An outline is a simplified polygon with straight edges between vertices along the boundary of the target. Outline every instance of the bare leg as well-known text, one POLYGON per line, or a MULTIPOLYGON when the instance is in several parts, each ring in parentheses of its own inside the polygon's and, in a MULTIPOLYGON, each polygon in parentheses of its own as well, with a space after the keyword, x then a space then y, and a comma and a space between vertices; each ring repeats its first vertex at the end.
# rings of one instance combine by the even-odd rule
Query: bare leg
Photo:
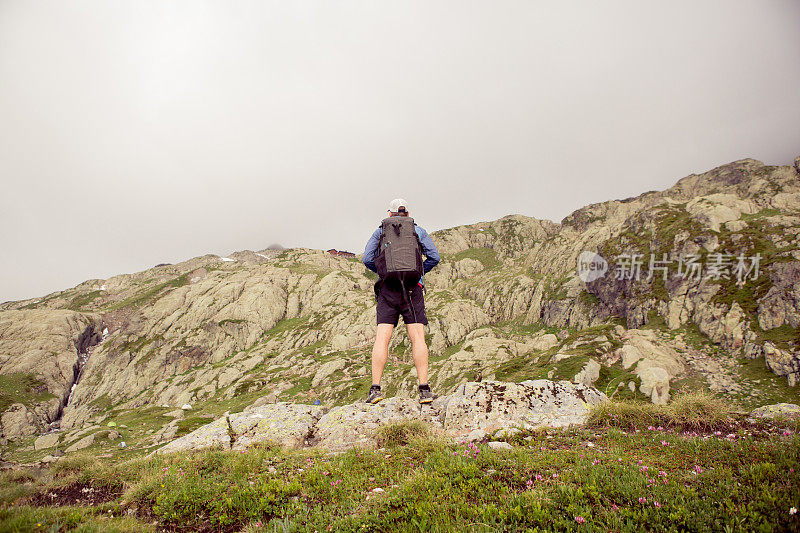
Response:
POLYGON ((407 324, 407 331, 412 343, 412 351, 414 363, 416 368, 420 385, 428 383, 428 366, 429 352, 425 340, 424 325, 419 323, 407 324))
POLYGON ((372 383, 379 385, 388 357, 388 349, 394 327, 392 324, 378 324, 377 326, 375 342, 373 347, 372 356, 372 383))

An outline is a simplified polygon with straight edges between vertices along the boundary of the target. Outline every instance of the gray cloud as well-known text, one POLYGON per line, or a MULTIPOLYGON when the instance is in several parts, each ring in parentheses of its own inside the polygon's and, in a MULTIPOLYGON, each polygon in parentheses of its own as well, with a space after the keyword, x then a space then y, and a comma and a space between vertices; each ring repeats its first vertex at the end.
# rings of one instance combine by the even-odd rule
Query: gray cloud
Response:
POLYGON ((263 248, 275 241, 291 246, 360 250, 392 197, 406 197, 418 222, 430 230, 518 213, 557 221, 581 205, 667 187, 683 176, 748 156, 783 165, 800 153, 800 4, 794 1, 608 2, 159 2, 0 2, 0 223, 3 254, 0 301, 37 296, 81 282, 204 254, 263 248))

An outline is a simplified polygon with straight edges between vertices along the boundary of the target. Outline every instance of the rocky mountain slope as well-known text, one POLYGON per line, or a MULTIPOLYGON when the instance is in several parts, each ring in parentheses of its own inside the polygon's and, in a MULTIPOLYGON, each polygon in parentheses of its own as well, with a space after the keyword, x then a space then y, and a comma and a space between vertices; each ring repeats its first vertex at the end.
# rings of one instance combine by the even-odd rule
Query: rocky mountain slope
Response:
MULTIPOLYGON (((679 388, 706 388, 747 407, 782 401, 797 403, 800 374, 800 157, 793 166, 767 166, 750 158, 682 179, 669 190, 582 207, 559 223, 516 215, 433 233, 443 261, 426 277, 432 388, 447 394, 466 381, 552 379, 592 385, 612 398, 640 398, 663 404, 679 388), (584 281, 575 269, 582 252, 596 252, 608 263, 605 276, 584 281)), ((0 304, 0 420, 6 450, 34 450, 33 439, 50 430, 49 441, 70 444, 97 430, 105 419, 124 421, 114 433, 151 444, 167 442, 229 412, 237 412, 256 401, 346 405, 366 395, 374 319, 373 276, 356 258, 336 257, 319 250, 298 249, 243 251, 226 258, 210 255, 104 280, 92 280, 42 298, 0 304)), ((407 336, 398 329, 384 381, 390 395, 412 396, 416 381, 407 336)))

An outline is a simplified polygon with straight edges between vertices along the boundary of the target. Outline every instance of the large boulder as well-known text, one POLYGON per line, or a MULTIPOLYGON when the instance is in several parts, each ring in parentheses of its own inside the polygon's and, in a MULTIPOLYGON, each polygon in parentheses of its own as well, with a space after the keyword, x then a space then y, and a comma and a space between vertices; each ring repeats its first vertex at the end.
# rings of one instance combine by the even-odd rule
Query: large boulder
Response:
POLYGON ((71 452, 79 450, 88 447, 94 443, 95 434, 91 434, 84 437, 67 447, 65 451, 67 452, 71 452))
POLYGON ((800 408, 797 404, 783 403, 776 404, 768 405, 754 409, 750 414, 750 418, 769 418, 771 419, 784 417, 787 418, 796 419, 800 418, 800 408))
POLYGON ((60 435, 59 433, 49 433, 44 435, 37 437, 34 442, 34 449, 39 450, 55 446, 58 444, 60 435))
POLYGON ((230 415, 230 427, 234 441, 232 445, 233 449, 243 449, 252 444, 263 442, 268 442, 291 448, 298 448, 304 446, 311 435, 316 423, 325 413, 326 409, 320 406, 300 404, 282 403, 270 404, 251 409, 247 409, 242 413, 230 415))
POLYGON ((32 435, 37 432, 37 420, 33 413, 23 403, 13 403, 0 417, 0 424, 2 427, 2 436, 7 439, 13 440, 32 435))
POLYGON ((560 427, 584 423, 590 406, 607 400, 606 396, 596 389, 580 384, 570 383, 566 381, 529 380, 521 383, 487 381, 478 383, 469 382, 462 385, 448 398, 444 420, 444 430, 453 437, 460 438, 468 436, 480 438, 475 432, 487 434, 505 428, 519 427, 532 428, 545 426, 560 427))
POLYGON ((584 366, 581 371, 576 374, 573 379, 573 383, 580 383, 586 386, 590 386, 599 379, 601 366, 598 362, 590 358, 584 366))
POLYGON ((319 406, 285 403, 284 402, 248 408, 242 412, 226 415, 190 433, 171 442, 153 453, 165 453, 219 446, 226 449, 240 450, 257 443, 271 443, 292 448, 304 446, 307 438, 311 437, 312 429, 326 410, 319 406))
POLYGON ((151 453, 163 453, 180 452, 213 447, 217 446, 227 449, 231 449, 231 436, 229 430, 229 425, 227 417, 223 417, 205 425, 186 435, 170 442, 165 446, 151 453))
POLYGON ((684 372, 685 368, 683 357, 674 349, 666 344, 651 330, 629 329, 622 334, 623 346, 614 352, 613 357, 619 356, 624 369, 632 368, 641 382, 639 390, 657 404, 666 404, 670 397, 670 381, 684 372))

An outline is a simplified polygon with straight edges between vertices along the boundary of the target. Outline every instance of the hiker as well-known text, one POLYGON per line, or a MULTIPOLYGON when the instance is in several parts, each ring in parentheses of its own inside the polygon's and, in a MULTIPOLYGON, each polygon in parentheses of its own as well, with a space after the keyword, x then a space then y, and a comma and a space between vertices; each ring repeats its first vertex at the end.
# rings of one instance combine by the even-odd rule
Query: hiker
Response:
POLYGON ((366 402, 374 404, 384 399, 381 389, 380 382, 388 356, 388 349, 392 334, 401 314, 412 343, 412 354, 418 377, 421 403, 429 403, 439 396, 432 393, 428 383, 428 349, 426 344, 424 327, 428 322, 425 312, 423 276, 440 262, 438 250, 426 230, 414 223, 405 200, 396 198, 389 203, 389 215, 373 233, 366 245, 362 261, 367 268, 379 274, 379 279, 375 284, 377 315, 377 326, 376 337, 372 353, 372 384, 366 402))

